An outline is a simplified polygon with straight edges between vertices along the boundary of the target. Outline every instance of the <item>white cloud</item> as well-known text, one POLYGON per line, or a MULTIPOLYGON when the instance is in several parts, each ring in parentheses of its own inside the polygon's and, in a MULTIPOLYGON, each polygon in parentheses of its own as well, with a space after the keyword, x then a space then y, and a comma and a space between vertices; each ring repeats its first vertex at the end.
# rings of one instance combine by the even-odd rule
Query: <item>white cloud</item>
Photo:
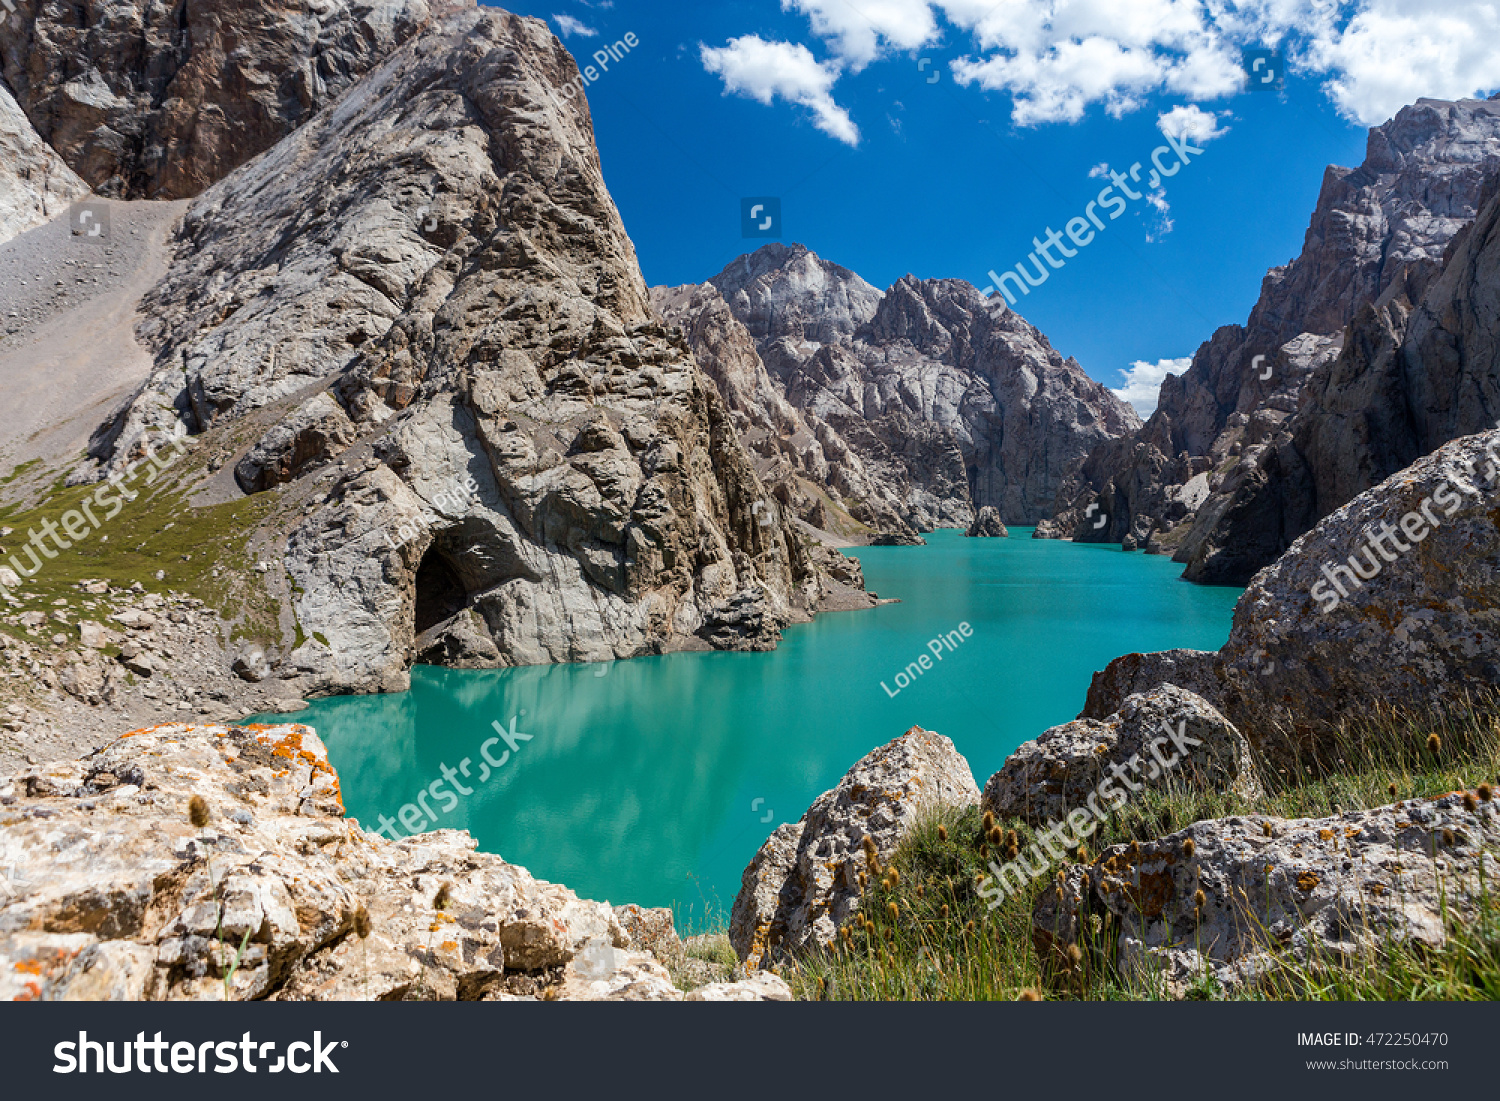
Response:
POLYGON ((1089 178, 1101 178, 1107 176, 1110 171, 1109 166, 1107 162, 1101 162, 1091 167, 1088 173, 1089 178))
POLYGON ((1314 36, 1305 54, 1311 69, 1331 75, 1325 88, 1344 116, 1366 124, 1379 123, 1419 97, 1455 99, 1500 87, 1500 8, 1488 0, 1447 0, 1440 6, 1409 0, 1368 0, 1341 31, 1314 36))
POLYGON ((1171 232, 1175 224, 1170 215, 1170 206, 1162 187, 1143 195, 1145 202, 1156 211, 1156 220, 1154 225, 1147 228, 1146 237, 1147 243, 1154 243, 1171 232))
MULTIPOLYGON (((1159 115, 1157 123, 1158 129, 1166 136, 1185 137, 1195 143, 1206 143, 1227 133, 1229 128, 1218 126, 1218 115, 1213 112, 1205 111, 1195 105, 1179 105, 1159 115)), ((1230 112, 1226 111, 1222 115, 1227 118, 1230 112)))
POLYGON ((859 0, 856 4, 843 0, 781 0, 782 10, 801 12, 808 17, 814 34, 825 40, 830 48, 851 71, 859 71, 890 48, 900 51, 916 50, 936 39, 938 34, 936 14, 928 0, 859 0))
POLYGON ((1141 417, 1147 418, 1155 411, 1162 382, 1169 376, 1181 375, 1192 364, 1191 356, 1174 359, 1163 359, 1153 363, 1142 361, 1134 361, 1128 370, 1120 370, 1125 382, 1124 387, 1110 390, 1115 396, 1132 405, 1141 417))
MULTIPOLYGON (((781 0, 781 8, 806 16, 811 34, 823 42, 830 59, 818 63, 804 46, 746 36, 702 55, 731 67, 730 52, 751 53, 745 42, 799 54, 794 61, 745 58, 744 62, 810 71, 777 87, 775 94, 810 107, 823 130, 844 141, 858 140, 853 121, 831 96, 835 80, 892 54, 933 46, 955 28, 968 38, 967 54, 950 64, 958 82, 1010 95, 1014 123, 1024 126, 1077 121, 1094 105, 1119 118, 1164 93, 1203 103, 1237 94, 1244 86, 1241 50, 1256 45, 1282 48, 1292 76, 1322 80, 1326 93, 1344 116, 1366 126, 1383 122, 1401 107, 1423 96, 1452 99, 1484 94, 1500 88, 1500 4, 1490 0, 1272 0, 924 0, 781 0)), ((1223 133, 1209 112, 1209 136, 1223 133)))
POLYGON ((701 60, 706 70, 721 77, 726 92, 748 96, 768 106, 778 97, 810 109, 817 129, 849 145, 858 145, 859 131, 846 111, 833 100, 830 90, 840 73, 835 64, 818 62, 805 46, 784 42, 768 42, 755 35, 746 35, 732 40, 723 48, 700 47, 701 60))
POLYGON ((551 17, 563 35, 567 36, 576 35, 584 37, 595 37, 599 33, 593 28, 588 26, 579 20, 569 15, 556 13, 551 17))

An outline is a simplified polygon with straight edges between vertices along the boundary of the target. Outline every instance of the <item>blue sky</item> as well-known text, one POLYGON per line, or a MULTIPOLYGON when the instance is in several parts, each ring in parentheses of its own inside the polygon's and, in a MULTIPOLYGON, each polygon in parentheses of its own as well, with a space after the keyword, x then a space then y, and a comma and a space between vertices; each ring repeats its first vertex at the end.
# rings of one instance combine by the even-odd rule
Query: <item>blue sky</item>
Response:
POLYGON ((1256 0, 1215 21, 1200 0, 784 0, 733 0, 717 3, 550 0, 503 6, 547 20, 583 65, 604 45, 634 33, 640 44, 600 73, 587 90, 606 177, 651 285, 701 282, 764 242, 742 237, 740 198, 776 195, 782 202, 782 241, 799 242, 884 288, 906 273, 990 283, 987 273, 1025 261, 1033 238, 1064 227, 1109 180, 1089 177, 1096 165, 1124 171, 1164 143, 1160 127, 1189 124, 1204 151, 1159 190, 1156 207, 1140 200, 1015 307, 1092 376, 1117 388, 1130 365, 1186 358, 1221 324, 1244 323, 1266 270, 1298 254, 1327 164, 1356 165, 1363 159, 1367 129, 1421 94, 1449 98, 1480 93, 1500 70, 1500 28, 1484 3, 1451 0, 1439 22, 1413 0, 1256 0), (1242 49, 1280 45, 1288 67, 1282 91, 1245 91, 1242 49))

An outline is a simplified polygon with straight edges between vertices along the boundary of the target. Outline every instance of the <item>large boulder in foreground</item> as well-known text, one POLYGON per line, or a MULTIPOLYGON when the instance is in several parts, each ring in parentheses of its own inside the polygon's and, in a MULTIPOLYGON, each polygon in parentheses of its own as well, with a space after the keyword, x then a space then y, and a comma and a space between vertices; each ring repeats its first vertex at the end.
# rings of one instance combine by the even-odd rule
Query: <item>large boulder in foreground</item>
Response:
POLYGON ((1289 767, 1299 756, 1332 756, 1334 725, 1383 704, 1439 708, 1478 688, 1500 686, 1500 430, 1452 441, 1333 512, 1255 578, 1237 605, 1231 636, 1221 652, 1227 686, 1226 712, 1280 767, 1289 767))
MULTIPOLYGON (((540 880, 495 855, 479 853, 467 832, 445 830, 389 841, 344 818, 337 777, 316 734, 306 726, 240 727, 167 725, 131 733, 84 759, 37 766, 0 782, 0 1000, 222 1000, 225 969, 245 944, 229 990, 234 999, 307 1000, 513 999, 518 998, 681 1000, 659 959, 632 942, 612 908, 540 880), (194 822, 193 799, 203 800, 194 822)), ((760 986, 729 991, 728 999, 755 1000, 782 992, 760 986)))
POLYGON ((1069 967, 1068 948, 1110 943, 1084 928, 1097 916, 1119 930, 1116 966, 1133 977, 1158 976, 1168 993, 1180 996, 1207 972, 1229 992, 1251 984, 1281 964, 1338 963, 1373 957, 1389 944, 1404 942, 1439 948, 1446 943, 1452 922, 1474 912, 1485 893, 1492 897, 1500 870, 1500 805, 1458 791, 1434 800, 1415 800, 1329 818, 1288 820, 1257 816, 1201 821, 1180 832, 1143 845, 1110 847, 1091 865, 1068 866, 1039 899, 1033 914, 1033 941, 1049 967, 1069 967))
POLYGON ((1079 719, 1053 728, 1019 747, 985 785, 981 807, 1003 817, 1018 818, 1037 826, 1064 819, 1070 812, 1084 807, 1093 796, 1095 808, 1110 809, 1112 789, 1130 795, 1130 784, 1149 789, 1176 783, 1207 790, 1235 790, 1252 798, 1261 791, 1247 743, 1236 727, 1204 699, 1170 683, 1127 698, 1116 713, 1103 720, 1079 719))
POLYGON ((873 838, 877 859, 884 864, 921 815, 939 806, 965 807, 977 803, 980 795, 967 762, 948 738, 917 728, 872 752, 853 766, 836 787, 820 796, 796 824, 783 824, 770 836, 746 870, 732 910, 729 933, 731 944, 749 969, 766 966, 786 956, 831 942, 839 927, 858 909, 861 892, 858 875, 866 869, 864 838, 873 838))

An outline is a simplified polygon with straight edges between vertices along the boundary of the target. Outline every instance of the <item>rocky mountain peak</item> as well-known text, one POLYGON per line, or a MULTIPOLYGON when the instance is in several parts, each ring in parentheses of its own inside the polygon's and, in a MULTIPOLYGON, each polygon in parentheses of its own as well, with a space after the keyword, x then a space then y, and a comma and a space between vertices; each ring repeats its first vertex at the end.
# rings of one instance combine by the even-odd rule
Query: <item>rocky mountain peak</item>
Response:
POLYGON ((849 269, 822 259, 801 244, 786 245, 775 241, 733 262, 708 281, 717 288, 756 341, 781 337, 826 344, 848 336, 875 315, 882 293, 849 269))

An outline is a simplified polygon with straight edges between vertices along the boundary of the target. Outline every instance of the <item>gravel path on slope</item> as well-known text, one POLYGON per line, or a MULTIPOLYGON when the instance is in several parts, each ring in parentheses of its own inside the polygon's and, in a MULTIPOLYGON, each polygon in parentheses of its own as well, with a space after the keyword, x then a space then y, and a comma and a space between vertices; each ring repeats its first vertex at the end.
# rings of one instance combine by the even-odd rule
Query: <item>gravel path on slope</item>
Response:
POLYGON ((169 255, 166 238, 188 205, 184 202, 109 202, 110 234, 100 240, 73 235, 67 214, 0 246, 0 401, 8 415, 0 421, 0 471, 39 457, 52 462, 73 456, 86 445, 89 435, 150 372, 151 356, 134 338, 139 299, 164 275, 169 255))

